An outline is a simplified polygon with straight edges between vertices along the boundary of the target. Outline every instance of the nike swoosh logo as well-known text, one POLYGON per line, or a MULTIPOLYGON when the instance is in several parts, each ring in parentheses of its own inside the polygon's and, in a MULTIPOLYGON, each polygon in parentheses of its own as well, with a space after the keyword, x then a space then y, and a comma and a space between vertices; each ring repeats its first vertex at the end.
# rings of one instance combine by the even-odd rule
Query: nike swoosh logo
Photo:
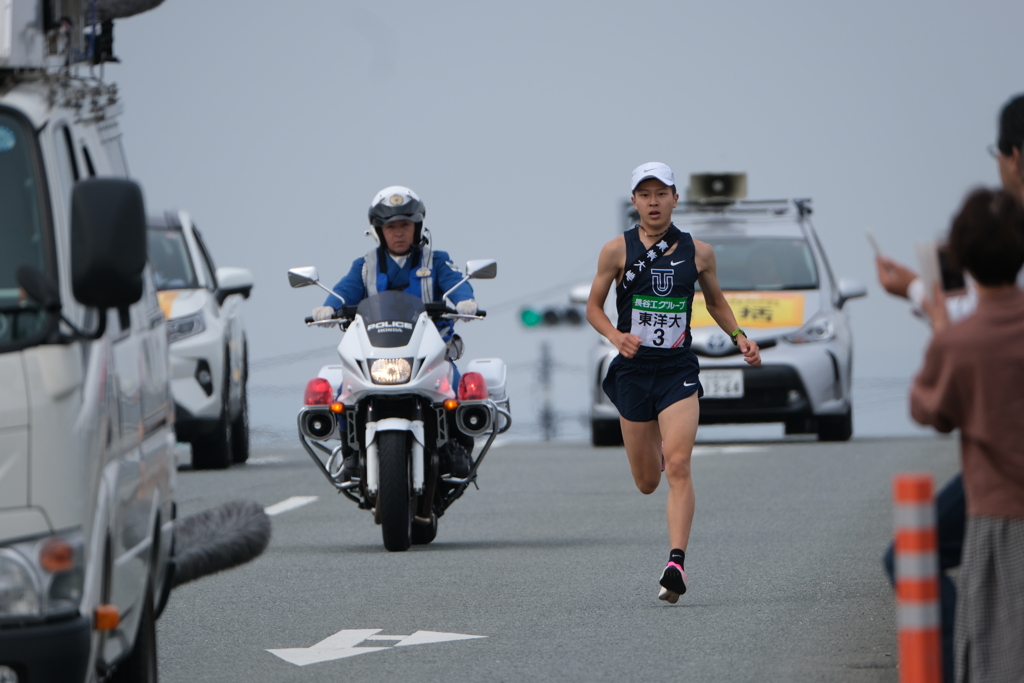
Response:
POLYGON ((685 263, 685 260, 683 260, 676 262, 674 261, 670 262, 670 265, 674 267, 675 266, 680 264, 685 263))
POLYGON ((683 385, 685 387, 695 386, 696 382, 692 383, 688 383, 684 382, 683 385))

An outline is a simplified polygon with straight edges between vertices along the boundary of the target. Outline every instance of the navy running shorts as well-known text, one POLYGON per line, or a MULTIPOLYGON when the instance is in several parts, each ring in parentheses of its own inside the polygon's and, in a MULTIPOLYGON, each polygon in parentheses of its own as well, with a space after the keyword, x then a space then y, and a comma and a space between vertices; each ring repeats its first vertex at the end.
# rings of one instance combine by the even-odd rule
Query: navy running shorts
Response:
POLYGON ((698 397, 704 394, 698 377, 700 364, 693 352, 687 351, 671 359, 645 360, 627 359, 620 355, 613 359, 602 387, 623 418, 635 422, 645 422, 657 420, 659 414, 669 406, 698 392, 698 397))

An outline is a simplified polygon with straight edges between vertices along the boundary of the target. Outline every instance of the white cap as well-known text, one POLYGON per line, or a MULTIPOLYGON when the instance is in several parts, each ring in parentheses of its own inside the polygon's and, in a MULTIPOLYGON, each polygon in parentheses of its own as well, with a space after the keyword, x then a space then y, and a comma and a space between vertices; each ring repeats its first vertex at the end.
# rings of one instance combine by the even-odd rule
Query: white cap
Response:
POLYGON ((637 167, 633 170, 632 175, 631 191, 635 191, 636 187, 645 180, 651 178, 657 179, 668 186, 675 186, 674 174, 670 167, 663 163, 657 162, 648 162, 637 167))

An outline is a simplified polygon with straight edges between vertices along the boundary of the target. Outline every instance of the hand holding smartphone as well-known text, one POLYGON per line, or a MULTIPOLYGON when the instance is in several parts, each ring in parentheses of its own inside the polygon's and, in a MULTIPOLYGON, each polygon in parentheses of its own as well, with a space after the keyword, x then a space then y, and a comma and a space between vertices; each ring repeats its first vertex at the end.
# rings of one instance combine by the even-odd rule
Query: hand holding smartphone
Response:
POLYGON ((920 242, 915 245, 920 269, 920 276, 924 285, 928 298, 932 300, 935 287, 939 285, 944 292, 951 292, 965 289, 966 285, 963 272, 953 266, 952 260, 946 245, 933 242, 920 242))

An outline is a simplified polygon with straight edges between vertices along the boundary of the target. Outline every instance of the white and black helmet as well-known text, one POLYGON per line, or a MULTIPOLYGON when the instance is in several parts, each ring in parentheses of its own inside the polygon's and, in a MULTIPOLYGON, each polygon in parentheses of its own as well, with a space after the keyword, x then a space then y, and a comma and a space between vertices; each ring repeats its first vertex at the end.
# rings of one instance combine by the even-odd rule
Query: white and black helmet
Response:
POLYGON ((411 189, 401 186, 390 186, 383 189, 376 194, 371 204, 368 214, 371 225, 377 230, 385 224, 397 220, 410 220, 419 227, 423 222, 425 215, 425 206, 418 196, 411 189))

